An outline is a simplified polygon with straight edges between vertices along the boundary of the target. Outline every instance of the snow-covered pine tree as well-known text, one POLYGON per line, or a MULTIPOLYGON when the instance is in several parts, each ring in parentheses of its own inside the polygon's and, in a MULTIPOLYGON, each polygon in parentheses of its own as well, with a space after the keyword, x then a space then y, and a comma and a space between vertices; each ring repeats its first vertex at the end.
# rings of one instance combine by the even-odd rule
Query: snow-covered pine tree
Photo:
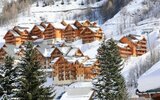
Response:
POLYGON ((4 65, 1 65, 0 70, 0 97, 7 99, 11 99, 14 95, 14 94, 13 90, 17 87, 15 85, 17 76, 16 71, 16 67, 13 66, 13 63, 14 59, 12 57, 8 56, 5 57, 5 61, 4 65))
POLYGON ((42 68, 39 61, 37 61, 37 58, 36 51, 33 46, 31 42, 27 43, 26 48, 24 55, 24 57, 22 57, 22 60, 18 66, 19 74, 20 78, 18 79, 19 81, 18 92, 16 94, 16 98, 19 98, 21 100, 51 100, 53 99, 53 95, 52 88, 48 87, 44 87, 44 82, 46 82, 46 78, 44 72, 39 69, 42 68))
POLYGON ((93 80, 93 82, 95 93, 96 98, 98 98, 98 100, 127 100, 127 94, 125 86, 125 82, 124 79, 121 74, 122 66, 121 68, 122 62, 122 60, 119 54, 118 48, 116 44, 113 39, 110 39, 105 42, 104 40, 98 50, 97 58, 99 62, 100 72, 99 76, 93 80))

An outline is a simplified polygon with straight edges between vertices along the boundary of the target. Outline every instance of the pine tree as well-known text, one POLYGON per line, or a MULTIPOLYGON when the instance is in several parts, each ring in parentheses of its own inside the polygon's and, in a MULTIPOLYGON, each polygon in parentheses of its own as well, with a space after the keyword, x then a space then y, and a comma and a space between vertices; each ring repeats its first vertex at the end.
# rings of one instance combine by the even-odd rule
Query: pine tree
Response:
POLYGON ((19 69, 19 76, 20 76, 19 80, 19 84, 18 88, 19 90, 16 95, 17 98, 24 100, 49 100, 53 99, 52 93, 52 88, 48 87, 44 87, 44 83, 46 80, 45 74, 39 69, 42 68, 40 64, 37 60, 36 51, 33 47, 32 43, 28 42, 30 43, 27 43, 25 52, 24 57, 23 57, 21 62, 18 67, 19 69))
POLYGON ((98 50, 97 58, 99 62, 100 72, 99 76, 93 80, 93 82, 95 93, 96 98, 98 98, 100 100, 127 100, 127 93, 126 91, 124 78, 122 77, 121 73, 122 67, 121 69, 122 64, 122 60, 119 54, 118 48, 116 44, 113 39, 109 39, 107 42, 103 41, 103 42, 98 50))
POLYGON ((16 87, 15 85, 17 76, 16 71, 16 67, 13 66, 13 63, 14 59, 12 57, 8 56, 6 56, 5 60, 5 64, 0 67, 0 74, 1 72, 0 77, 0 97, 4 96, 2 97, 10 99, 12 98, 13 95, 14 97, 14 93, 13 91, 16 87))

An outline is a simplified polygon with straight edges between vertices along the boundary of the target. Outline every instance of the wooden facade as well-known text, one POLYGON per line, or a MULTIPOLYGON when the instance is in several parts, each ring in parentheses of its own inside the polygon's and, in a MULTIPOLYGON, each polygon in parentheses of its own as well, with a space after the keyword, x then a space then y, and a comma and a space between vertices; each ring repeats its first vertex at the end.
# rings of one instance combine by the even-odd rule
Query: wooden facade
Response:
POLYGON ((45 27, 45 31, 43 32, 44 36, 44 38, 45 40, 50 39, 56 38, 54 31, 55 33, 55 29, 51 23, 49 23, 48 26, 45 27))
POLYGON ((41 65, 44 66, 45 69, 48 65, 47 64, 47 60, 49 60, 45 57, 44 56, 37 48, 35 48, 37 55, 36 59, 40 62, 41 65))
POLYGON ((87 20, 82 22, 75 20, 77 21, 65 22, 64 20, 60 23, 56 23, 44 22, 40 23, 40 25, 29 24, 29 26, 27 23, 26 27, 22 25, 23 26, 16 26, 12 29, 8 31, 4 37, 6 43, 18 45, 22 44, 27 41, 34 41, 38 39, 43 39, 46 41, 54 43, 55 41, 59 41, 64 40, 67 42, 72 42, 78 39, 82 39, 84 43, 88 43, 97 40, 101 40, 102 38, 102 31, 101 29, 97 27, 95 22, 91 22, 87 20), (51 41, 52 40, 54 41, 51 41))
POLYGON ((100 28, 96 28, 90 27, 91 28, 87 27, 80 33, 80 37, 82 38, 82 42, 84 43, 88 43, 98 40, 98 41, 102 40, 102 36, 103 38, 102 34, 103 36, 102 31, 100 28))
POLYGON ((9 44, 19 45, 22 44, 22 40, 20 35, 15 31, 14 30, 10 30, 5 34, 4 38, 6 43, 9 44))
POLYGON ((127 35, 129 36, 125 36, 121 38, 119 42, 121 43, 119 44, 126 45, 128 46, 122 46, 124 47, 118 46, 119 47, 120 55, 124 58, 126 58, 130 56, 140 56, 147 52, 146 44, 147 42, 145 38, 141 36, 127 35))
POLYGON ((61 57, 55 58, 51 63, 52 68, 54 69, 53 74, 55 82, 55 84, 69 84, 76 81, 85 81, 90 80, 97 76, 98 75, 98 71, 99 69, 97 68, 97 64, 95 61, 93 65, 85 66, 85 65, 81 63, 76 60, 77 61, 71 61, 67 60, 68 59, 62 56, 61 57))
POLYGON ((28 28, 24 27, 16 26, 12 29, 15 31, 21 36, 21 42, 23 43, 30 40, 31 39, 29 34, 27 30, 26 29, 28 28))
POLYGON ((34 25, 34 26, 31 31, 30 33, 32 40, 36 40, 39 39, 44 38, 43 31, 45 30, 43 26, 38 25, 34 25))
POLYGON ((80 35, 80 31, 73 25, 68 24, 65 29, 64 32, 63 36, 65 40, 65 41, 70 42, 72 42, 78 39, 80 35))

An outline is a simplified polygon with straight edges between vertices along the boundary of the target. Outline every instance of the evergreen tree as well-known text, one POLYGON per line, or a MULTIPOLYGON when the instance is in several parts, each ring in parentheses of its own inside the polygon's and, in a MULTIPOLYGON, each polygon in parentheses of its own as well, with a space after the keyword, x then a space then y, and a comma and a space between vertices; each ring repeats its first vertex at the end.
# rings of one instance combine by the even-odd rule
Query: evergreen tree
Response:
POLYGON ((107 42, 103 41, 100 48, 98 49, 98 53, 97 58, 99 62, 100 72, 99 76, 93 80, 93 82, 95 93, 96 98, 98 98, 100 100, 127 100, 127 94, 125 86, 125 82, 124 79, 121 74, 122 67, 122 60, 119 54, 118 48, 116 44, 113 39, 109 39, 107 42))
POLYGON ((53 99, 52 93, 53 93, 50 87, 44 87, 44 83, 46 80, 46 78, 44 72, 39 69, 42 68, 40 64, 37 60, 36 50, 33 47, 32 43, 28 42, 30 43, 27 43, 25 53, 23 58, 22 56, 22 60, 18 67, 19 71, 19 74, 20 78, 18 79, 19 81, 18 91, 16 95, 16 97, 20 99, 21 100, 49 100, 53 99))
POLYGON ((13 95, 14 97, 14 93, 13 90, 17 87, 15 86, 17 74, 16 73, 16 67, 13 66, 13 63, 14 59, 12 57, 8 56, 6 56, 5 60, 5 64, 0 67, 0 97, 11 99, 12 97, 13 95))

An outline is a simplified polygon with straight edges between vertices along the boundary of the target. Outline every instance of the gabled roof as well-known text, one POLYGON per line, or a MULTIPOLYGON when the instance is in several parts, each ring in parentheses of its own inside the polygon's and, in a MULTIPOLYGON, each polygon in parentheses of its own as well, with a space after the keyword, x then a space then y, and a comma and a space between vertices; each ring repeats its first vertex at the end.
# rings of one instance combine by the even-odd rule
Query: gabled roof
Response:
POLYGON ((53 52, 55 48, 45 48, 37 47, 37 50, 45 57, 51 57, 51 53, 53 52))
POLYGON ((63 55, 67 55, 69 51, 70 51, 72 47, 57 47, 62 53, 63 55))
POLYGON ((20 34, 13 30, 10 30, 5 34, 4 39, 5 39, 7 35, 11 33, 13 36, 18 37, 20 36, 20 34))
POLYGON ((76 30, 78 28, 76 26, 69 24, 68 24, 65 29, 66 31, 68 27, 69 29, 69 27, 73 29, 71 30, 76 30))
POLYGON ((33 28, 35 25, 36 24, 30 23, 22 23, 24 24, 20 24, 17 26, 25 28, 26 32, 27 30, 29 34, 33 28))
POLYGON ((36 25, 43 33, 45 29, 44 27, 40 25, 36 25))
POLYGON ((65 26, 60 23, 52 23, 53 27, 56 29, 61 29, 63 30, 67 27, 65 26))
POLYGON ((128 47, 128 44, 119 42, 118 41, 117 46, 121 48, 125 48, 128 47))
POLYGON ((7 44, 5 48, 4 46, 3 48, 6 52, 7 54, 13 57, 13 55, 14 57, 16 53, 20 51, 20 48, 14 45, 11 45, 7 44))
POLYGON ((99 31, 100 30, 102 30, 98 27, 88 27, 91 31, 95 33, 99 31))
POLYGON ((70 57, 66 56, 64 57, 68 62, 73 63, 75 63, 77 60, 80 64, 81 63, 85 62, 88 58, 86 57, 70 57))
POLYGON ((68 53, 66 56, 75 56, 78 51, 82 53, 80 49, 78 48, 72 48, 68 53))

